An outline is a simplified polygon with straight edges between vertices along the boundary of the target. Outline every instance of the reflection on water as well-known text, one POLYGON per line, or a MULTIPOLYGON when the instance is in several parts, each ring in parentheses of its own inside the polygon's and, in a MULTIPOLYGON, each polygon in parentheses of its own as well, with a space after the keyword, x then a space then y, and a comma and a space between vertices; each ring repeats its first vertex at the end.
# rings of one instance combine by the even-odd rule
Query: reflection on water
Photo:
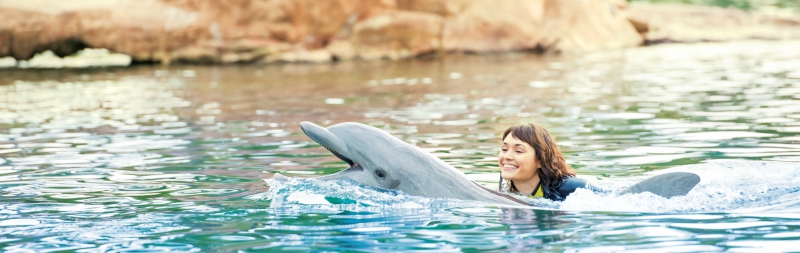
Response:
MULTIPOLYGON (((290 192, 307 186, 286 187, 292 200, 278 202, 263 180, 277 173, 298 177, 335 173, 346 165, 301 134, 298 123, 306 119, 324 125, 353 120, 376 126, 429 151, 493 189, 497 178, 496 161, 498 134, 512 123, 535 122, 548 127, 579 174, 600 184, 620 186, 640 179, 643 172, 722 159, 800 161, 800 60, 799 42, 739 42, 733 43, 665 45, 586 55, 546 56, 519 54, 484 56, 453 56, 440 61, 354 62, 324 65, 136 67, 123 69, 81 70, 0 71, 0 248, 10 251, 40 250, 85 251, 141 251, 404 250, 461 251, 497 250, 600 251, 631 250, 701 251, 750 250, 784 251, 799 243, 797 195, 791 193, 792 175, 765 173, 759 176, 758 194, 718 191, 729 205, 718 202, 707 208, 679 208, 665 201, 666 209, 636 206, 608 208, 617 212, 574 211, 598 210, 599 206, 581 206, 577 199, 599 200, 585 194, 566 202, 567 211, 504 209, 478 204, 398 197, 390 192, 382 199, 335 197, 331 194, 290 192), (650 214, 650 210, 690 211, 686 213, 650 214), (365 200, 373 200, 373 207, 355 208, 365 200), (747 202, 748 195, 769 200, 747 202), (789 180, 772 186, 770 180, 789 180), (771 206, 747 206, 756 202, 771 206)), ((623 197, 606 203, 631 202, 623 197)))

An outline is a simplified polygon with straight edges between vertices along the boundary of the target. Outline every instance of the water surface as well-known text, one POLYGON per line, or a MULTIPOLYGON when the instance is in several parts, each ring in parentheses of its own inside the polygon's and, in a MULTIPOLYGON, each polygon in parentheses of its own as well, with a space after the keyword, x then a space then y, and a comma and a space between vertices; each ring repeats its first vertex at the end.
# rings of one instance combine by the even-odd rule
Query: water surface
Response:
POLYGON ((351 62, 315 65, 232 66, 141 66, 113 69, 0 71, 0 248, 7 252, 186 251, 220 252, 299 251, 560 251, 579 252, 638 251, 790 251, 800 249, 800 136, 800 42, 749 41, 745 42, 665 45, 582 55, 505 54, 482 56, 449 56, 445 59, 392 62, 351 62), (541 202, 542 209, 501 208, 489 204, 424 198, 342 182, 326 183, 301 178, 334 173, 347 166, 302 134, 298 124, 303 120, 328 125, 351 120, 373 125, 434 154, 484 185, 496 188, 499 133, 513 123, 534 122, 545 126, 554 134, 569 163, 585 178, 607 187, 620 187, 678 166, 705 176, 700 187, 685 198, 664 199, 645 194, 621 196, 579 192, 562 203, 541 202), (274 172, 299 178, 284 184, 267 185, 274 172))

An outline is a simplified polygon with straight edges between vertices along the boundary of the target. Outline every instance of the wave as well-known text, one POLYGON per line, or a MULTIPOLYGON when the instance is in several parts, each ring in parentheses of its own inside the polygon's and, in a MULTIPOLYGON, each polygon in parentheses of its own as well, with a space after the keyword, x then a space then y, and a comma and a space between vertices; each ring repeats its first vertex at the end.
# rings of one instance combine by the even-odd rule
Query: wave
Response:
MULTIPOLYGON (((717 160, 705 163, 682 166, 631 177, 608 178, 595 182, 602 187, 616 190, 603 192, 595 192, 585 189, 579 189, 562 202, 556 202, 543 199, 525 199, 537 209, 572 211, 602 211, 625 212, 673 213, 726 212, 744 213, 769 211, 780 212, 800 211, 800 163, 761 161, 727 160, 717 160), (658 174, 678 171, 697 173, 701 178, 700 183, 685 196, 666 198, 649 193, 631 194, 618 193, 627 186, 658 174)), ((474 208, 497 207, 495 204, 461 200, 428 198, 410 195, 403 192, 362 185, 352 180, 322 181, 306 178, 288 178, 280 176, 269 180, 270 189, 267 195, 276 214, 325 213, 333 214, 345 212, 353 213, 395 215, 414 215, 441 212, 451 208, 474 208)))
POLYGON ((620 194, 616 191, 604 194, 581 189, 572 194, 561 204, 560 209, 564 210, 585 211, 653 212, 663 213, 722 212, 744 213, 770 211, 779 212, 800 210, 800 163, 763 161, 725 160, 714 160, 706 163, 682 166, 650 173, 643 176, 627 178, 610 184, 620 189, 621 184, 629 184, 657 174, 679 171, 697 173, 701 178, 701 182, 685 196, 672 197, 668 199, 648 193, 634 194, 620 194))

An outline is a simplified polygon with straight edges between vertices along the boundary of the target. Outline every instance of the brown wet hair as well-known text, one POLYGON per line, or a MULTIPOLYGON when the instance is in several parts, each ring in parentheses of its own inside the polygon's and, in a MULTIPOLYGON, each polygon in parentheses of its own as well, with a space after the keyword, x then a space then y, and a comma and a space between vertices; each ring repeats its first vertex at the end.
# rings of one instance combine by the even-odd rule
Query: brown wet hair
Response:
MULTIPOLYGON (((517 139, 530 145, 535 151, 535 156, 540 165, 538 172, 541 181, 544 188, 550 188, 559 179, 576 175, 575 171, 566 162, 558 148, 553 137, 544 127, 531 123, 515 124, 510 127, 504 132, 501 140, 503 140, 510 134, 517 139)), ((514 185, 509 179, 510 192, 519 192, 514 185)))

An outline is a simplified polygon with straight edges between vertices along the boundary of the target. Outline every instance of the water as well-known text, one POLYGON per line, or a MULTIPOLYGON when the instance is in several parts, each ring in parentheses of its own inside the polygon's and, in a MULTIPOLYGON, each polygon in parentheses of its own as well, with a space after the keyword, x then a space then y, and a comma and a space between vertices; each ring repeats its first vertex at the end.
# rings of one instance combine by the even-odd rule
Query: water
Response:
POLYGON ((731 43, 664 45, 603 53, 564 56, 517 54, 478 56, 449 56, 444 60, 388 62, 349 62, 326 65, 223 66, 141 66, 113 69, 0 71, 0 247, 6 252, 76 252, 177 251, 181 252, 362 251, 566 251, 571 252, 652 251, 800 251, 800 129, 800 42, 747 41, 731 43), (496 188, 499 133, 514 122, 535 122, 548 127, 578 175, 606 187, 622 187, 665 171, 686 170, 700 174, 704 180, 688 196, 665 199, 646 194, 622 195, 578 191, 562 203, 541 200, 539 208, 507 208, 489 204, 420 197, 343 182, 320 182, 304 178, 337 172, 347 166, 301 133, 298 122, 308 120, 325 126, 349 120, 374 125, 427 150, 465 172, 472 180, 496 188), (286 182, 270 181, 274 172, 294 177, 286 182))

